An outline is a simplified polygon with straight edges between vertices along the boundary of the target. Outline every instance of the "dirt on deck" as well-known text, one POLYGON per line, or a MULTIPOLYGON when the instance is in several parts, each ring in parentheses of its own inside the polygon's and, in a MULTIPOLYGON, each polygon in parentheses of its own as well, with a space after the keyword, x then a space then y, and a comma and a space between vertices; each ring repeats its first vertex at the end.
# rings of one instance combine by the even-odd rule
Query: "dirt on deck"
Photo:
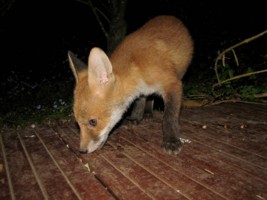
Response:
POLYGON ((138 126, 126 124, 122 124, 113 131, 103 148, 95 153, 83 155, 78 153, 79 141, 79 130, 73 119, 69 121, 31 126, 25 128, 11 129, 5 128, 1 129, 0 146, 0 199, 136 199, 218 199, 267 200, 267 105, 262 105, 242 103, 221 103, 223 104, 192 108, 183 107, 180 120, 181 128, 181 139, 183 143, 182 151, 177 155, 166 154, 161 148, 162 134, 161 130, 162 122, 162 112, 155 112, 153 118, 144 120, 138 126))

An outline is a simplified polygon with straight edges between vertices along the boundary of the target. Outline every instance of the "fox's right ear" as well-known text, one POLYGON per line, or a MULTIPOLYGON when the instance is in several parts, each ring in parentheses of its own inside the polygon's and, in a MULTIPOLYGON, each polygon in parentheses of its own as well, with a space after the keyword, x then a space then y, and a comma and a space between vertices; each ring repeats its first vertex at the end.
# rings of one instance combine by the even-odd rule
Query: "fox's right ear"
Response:
POLYGON ((75 56, 71 51, 68 51, 68 58, 70 66, 71 69, 73 73, 77 83, 79 79, 79 74, 84 70, 86 70, 88 66, 82 61, 75 56))

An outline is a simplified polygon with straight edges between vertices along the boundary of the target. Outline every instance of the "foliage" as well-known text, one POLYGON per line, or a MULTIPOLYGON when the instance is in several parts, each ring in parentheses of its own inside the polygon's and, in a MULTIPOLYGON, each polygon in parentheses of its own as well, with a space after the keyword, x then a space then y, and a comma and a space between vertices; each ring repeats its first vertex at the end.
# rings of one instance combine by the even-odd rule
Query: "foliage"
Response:
POLYGON ((217 58, 216 58, 214 67, 216 78, 217 83, 213 84, 212 89, 213 95, 217 98, 238 98, 248 100, 255 100, 260 97, 267 97, 267 84, 266 80, 267 64, 267 52, 266 43, 267 38, 261 38, 262 40, 254 41, 260 37, 261 37, 267 33, 267 29, 259 34, 244 40, 232 46, 221 52, 219 52, 217 58))
POLYGON ((0 99, 0 126, 24 126, 32 123, 36 123, 48 120, 67 118, 71 114, 72 108, 72 103, 73 79, 62 79, 61 75, 56 76, 52 76, 48 79, 44 78, 40 81, 34 81, 30 79, 30 77, 26 76, 22 73, 12 72, 10 76, 7 80, 7 82, 1 83, 2 92, 1 96, 5 97, 0 99))

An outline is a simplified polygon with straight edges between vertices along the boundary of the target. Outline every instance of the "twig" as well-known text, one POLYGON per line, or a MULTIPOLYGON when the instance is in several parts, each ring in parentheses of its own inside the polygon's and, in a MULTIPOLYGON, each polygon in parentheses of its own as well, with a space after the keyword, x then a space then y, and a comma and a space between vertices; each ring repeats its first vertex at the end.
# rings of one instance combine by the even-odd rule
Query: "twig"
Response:
POLYGON ((218 64, 219 60, 223 60, 222 61, 223 66, 225 66, 225 54, 230 51, 232 51, 234 55, 236 62, 237 63, 239 63, 236 55, 234 51, 232 50, 242 45, 250 42, 264 35, 265 34, 267 34, 267 30, 264 31, 256 35, 246 39, 226 49, 220 53, 217 57, 215 61, 215 65, 214 68, 218 84, 220 85, 222 83, 219 77, 218 70, 218 64))
POLYGON ((110 37, 109 36, 108 32, 105 28, 104 25, 101 20, 99 16, 99 14, 102 14, 100 15, 104 17, 104 19, 106 19, 109 23, 109 19, 108 18, 102 11, 95 7, 94 6, 91 1, 91 0, 86 1, 82 0, 76 0, 76 1, 84 4, 88 6, 90 6, 90 7, 98 22, 102 31, 106 38, 110 37))
POLYGON ((266 105, 266 103, 256 102, 251 101, 247 101, 236 99, 230 99, 228 100, 220 100, 209 103, 204 105, 204 106, 219 105, 217 104, 228 103, 245 103, 249 104, 262 105, 266 105))
POLYGON ((214 88, 223 84, 230 81, 242 78, 253 75, 261 73, 263 73, 267 72, 267 69, 263 69, 265 70, 254 71, 256 72, 251 72, 235 76, 225 80, 218 82, 220 83, 213 84, 212 89, 213 92, 214 90, 214 88))
POLYGON ((262 98, 267 97, 267 92, 264 93, 259 94, 255 94, 254 97, 256 98, 262 98))
POLYGON ((231 77, 222 81, 219 76, 218 69, 218 63, 221 59, 222 65, 224 68, 225 66, 225 57, 226 53, 230 51, 232 52, 237 66, 239 66, 239 61, 234 49, 244 44, 246 44, 262 36, 267 33, 267 30, 264 31, 256 35, 246 39, 226 49, 220 53, 219 54, 216 59, 215 62, 214 68, 217 80, 217 83, 213 84, 212 87, 212 93, 216 96, 214 91, 215 87, 216 87, 231 81, 249 76, 261 73, 266 73, 267 71, 267 69, 247 73, 231 77))

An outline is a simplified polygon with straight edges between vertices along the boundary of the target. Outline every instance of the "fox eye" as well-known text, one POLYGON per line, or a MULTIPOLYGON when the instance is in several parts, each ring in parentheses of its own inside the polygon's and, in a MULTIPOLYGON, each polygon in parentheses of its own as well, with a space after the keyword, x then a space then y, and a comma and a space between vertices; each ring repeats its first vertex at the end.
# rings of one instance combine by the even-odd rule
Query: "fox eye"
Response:
POLYGON ((97 119, 90 119, 89 121, 89 125, 95 127, 97 124, 97 119))

